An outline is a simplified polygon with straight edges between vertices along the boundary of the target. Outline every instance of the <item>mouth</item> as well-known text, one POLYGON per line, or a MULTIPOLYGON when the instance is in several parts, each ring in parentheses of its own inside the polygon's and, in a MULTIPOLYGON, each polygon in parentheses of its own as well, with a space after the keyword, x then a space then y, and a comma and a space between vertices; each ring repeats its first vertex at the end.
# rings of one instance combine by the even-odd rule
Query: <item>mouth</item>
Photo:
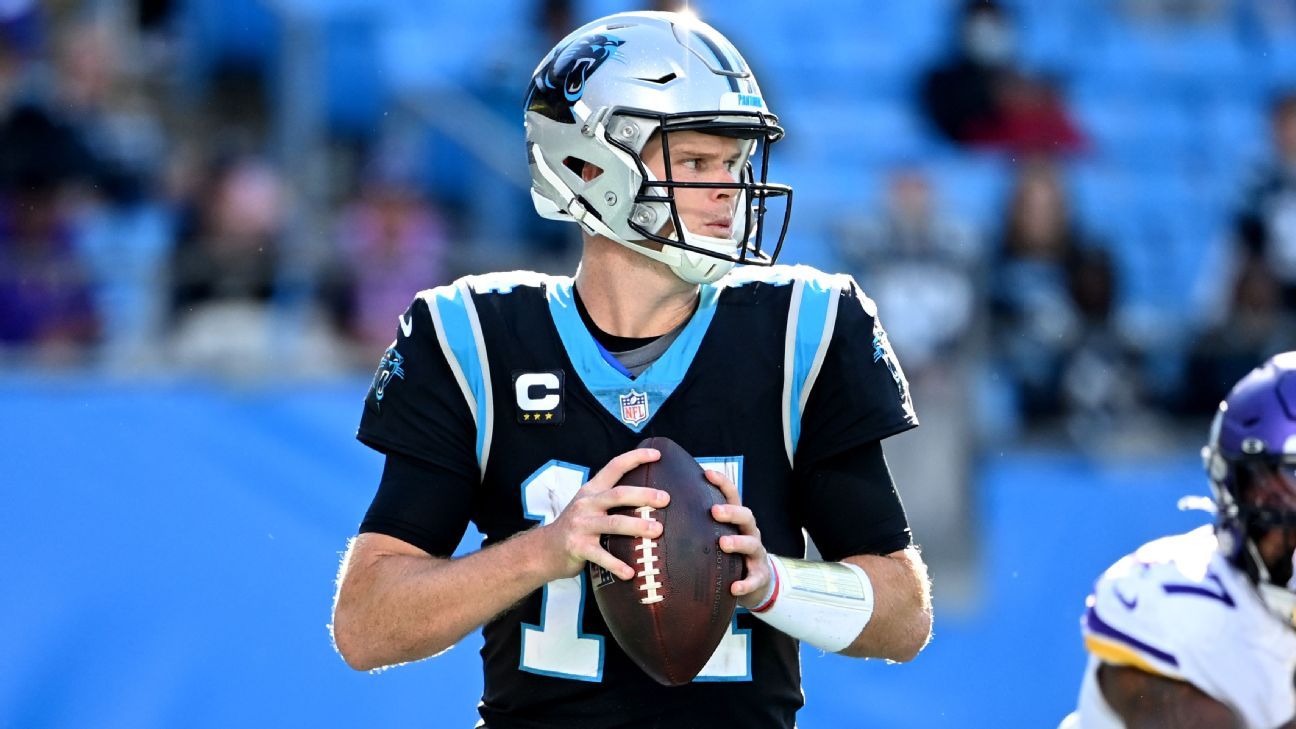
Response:
POLYGON ((727 238, 731 237, 732 231, 732 222, 727 219, 723 220, 718 220, 707 222, 703 227, 706 234, 712 237, 727 238))

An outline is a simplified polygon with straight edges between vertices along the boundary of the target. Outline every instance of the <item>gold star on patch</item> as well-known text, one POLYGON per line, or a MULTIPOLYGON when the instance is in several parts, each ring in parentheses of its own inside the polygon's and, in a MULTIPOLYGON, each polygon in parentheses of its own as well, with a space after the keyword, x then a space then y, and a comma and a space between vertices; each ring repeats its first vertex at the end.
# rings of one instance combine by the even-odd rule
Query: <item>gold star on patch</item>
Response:
POLYGON ((553 419, 553 414, 554 413, 550 412, 545 414, 545 420, 549 421, 553 419))
POLYGON ((531 414, 529 413, 524 413, 523 416, 523 420, 528 422, 531 418, 531 414))

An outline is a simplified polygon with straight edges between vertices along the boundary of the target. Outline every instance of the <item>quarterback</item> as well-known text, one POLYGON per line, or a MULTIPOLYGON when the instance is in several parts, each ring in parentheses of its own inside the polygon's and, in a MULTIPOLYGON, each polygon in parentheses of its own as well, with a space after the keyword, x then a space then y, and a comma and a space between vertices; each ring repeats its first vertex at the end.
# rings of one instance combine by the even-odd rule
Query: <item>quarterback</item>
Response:
POLYGON ((792 727, 802 705, 798 641, 845 655, 911 660, 929 639, 931 619, 928 581, 882 452, 881 440, 917 425, 906 381, 872 303, 848 277, 774 264, 786 232, 792 190, 767 181, 770 146, 784 135, 743 58, 722 35, 692 18, 669 13, 623 13, 592 22, 565 37, 535 69, 524 107, 533 201, 540 215, 575 222, 583 233, 582 259, 574 278, 521 272, 473 276, 419 294, 402 317, 365 402, 357 438, 387 457, 378 490, 341 565, 334 614, 334 642, 350 667, 365 670, 434 656, 480 626, 484 634, 481 727, 792 727), (588 562, 627 580, 635 571, 599 546, 603 534, 657 537, 659 522, 607 512, 612 508, 665 506, 665 492, 619 484, 624 473, 661 455, 635 445, 648 436, 668 436, 697 458, 724 497, 711 516, 738 528, 719 548, 743 557, 747 575, 729 587, 742 606, 702 673, 688 685, 668 688, 653 681, 613 641, 591 595, 588 562), (470 521, 485 537, 480 551, 450 558, 470 521), (808 532, 825 561, 806 561, 808 532))
POLYGON ((1296 351, 1275 356, 1239 381, 1218 408, 1203 455, 1213 492, 1215 525, 1150 542, 1115 564, 1098 579, 1082 621, 1085 644, 1091 655, 1080 693, 1078 710, 1063 722, 1062 729, 1099 729, 1160 727, 1273 729, 1296 727, 1296 584, 1292 566, 1296 555, 1296 351))

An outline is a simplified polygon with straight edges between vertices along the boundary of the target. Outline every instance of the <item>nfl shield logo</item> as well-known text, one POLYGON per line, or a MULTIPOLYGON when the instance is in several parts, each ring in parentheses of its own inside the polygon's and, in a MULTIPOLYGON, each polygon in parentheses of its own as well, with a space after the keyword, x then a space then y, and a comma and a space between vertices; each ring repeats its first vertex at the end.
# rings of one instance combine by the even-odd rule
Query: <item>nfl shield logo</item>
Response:
POLYGON ((636 426, 648 419, 649 411, 647 393, 632 390, 628 393, 619 395, 619 401, 622 421, 632 427, 636 426))

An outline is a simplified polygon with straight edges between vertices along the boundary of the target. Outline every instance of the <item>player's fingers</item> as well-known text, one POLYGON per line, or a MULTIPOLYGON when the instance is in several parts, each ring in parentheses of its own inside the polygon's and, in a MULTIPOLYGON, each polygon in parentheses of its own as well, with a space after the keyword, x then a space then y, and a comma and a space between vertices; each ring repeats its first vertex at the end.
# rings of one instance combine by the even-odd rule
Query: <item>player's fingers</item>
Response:
POLYGON ((596 493, 608 490, 617 484, 625 474, 642 464, 655 461, 660 457, 660 453, 657 449, 647 448, 640 448, 617 455, 583 486, 587 490, 596 493))
POLYGON ((765 594, 769 589, 769 583, 773 577, 768 568, 768 560, 762 551, 759 557, 753 558, 750 554, 746 560, 747 572, 743 578, 731 584, 731 594, 738 597, 753 593, 765 594))
POLYGON ((740 498, 737 486, 721 471, 709 469, 704 469, 706 477, 710 483, 719 488, 727 503, 732 504, 740 504, 740 498))
POLYGON ((738 598, 755 592, 764 592, 767 588, 768 578, 761 579, 754 576, 750 576, 742 580, 735 581, 731 586, 731 594, 738 598))
POLYGON ((639 537, 655 538, 660 536, 664 526, 659 522, 648 519, 625 515, 609 515, 599 521, 598 533, 603 534, 612 534, 639 537))
POLYGON ((591 504, 605 510, 625 506, 637 507, 644 506, 659 508, 666 506, 669 502, 669 493, 654 488, 623 485, 619 485, 591 497, 591 504))
POLYGON ((736 554, 750 555, 754 556, 759 554, 763 546, 759 537, 747 535, 727 535, 720 538, 719 543, 721 550, 727 553, 736 554))
POLYGON ((620 579, 628 581, 634 578, 635 570, 624 562, 618 559, 605 550, 597 549, 584 556, 586 560, 602 567, 610 572, 620 579))
POLYGON ((743 534, 759 535, 753 512, 749 508, 734 504, 713 505, 711 509, 712 517, 718 522, 731 524, 737 527, 743 534))

